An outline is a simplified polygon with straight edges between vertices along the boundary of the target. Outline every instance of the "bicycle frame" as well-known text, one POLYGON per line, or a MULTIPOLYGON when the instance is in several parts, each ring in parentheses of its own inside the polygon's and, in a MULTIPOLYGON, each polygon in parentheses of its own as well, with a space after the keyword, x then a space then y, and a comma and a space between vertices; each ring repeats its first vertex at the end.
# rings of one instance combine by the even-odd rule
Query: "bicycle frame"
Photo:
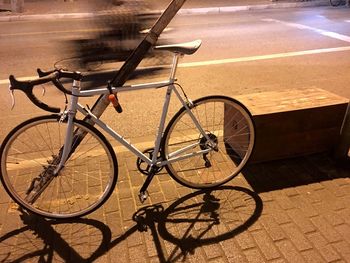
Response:
POLYGON ((209 143, 214 146, 215 144, 209 137, 203 129, 198 121, 191 111, 191 102, 184 100, 175 86, 175 75, 179 59, 182 54, 178 53, 174 53, 174 56, 169 80, 165 81, 132 85, 128 85, 120 87, 112 87, 112 92, 116 93, 146 89, 152 89, 167 88, 160 121, 156 137, 154 150, 151 159, 129 142, 122 136, 111 128, 97 117, 88 109, 78 103, 78 98, 84 96, 105 95, 109 93, 108 89, 104 88, 89 90, 80 90, 80 81, 74 81, 72 87, 72 94, 70 104, 64 115, 68 115, 68 124, 66 136, 61 159, 59 164, 55 171, 56 174, 63 166, 69 156, 72 148, 73 134, 73 121, 78 111, 91 120, 95 124, 106 132, 142 160, 152 167, 154 165, 161 167, 171 162, 172 162, 184 159, 197 155, 204 154, 212 150, 212 148, 205 149, 194 153, 177 156, 183 153, 188 149, 195 147, 198 143, 188 146, 175 152, 166 160, 159 161, 157 157, 160 151, 161 143, 163 137, 164 129, 172 92, 174 92, 181 103, 184 107, 202 136, 206 138, 209 143))

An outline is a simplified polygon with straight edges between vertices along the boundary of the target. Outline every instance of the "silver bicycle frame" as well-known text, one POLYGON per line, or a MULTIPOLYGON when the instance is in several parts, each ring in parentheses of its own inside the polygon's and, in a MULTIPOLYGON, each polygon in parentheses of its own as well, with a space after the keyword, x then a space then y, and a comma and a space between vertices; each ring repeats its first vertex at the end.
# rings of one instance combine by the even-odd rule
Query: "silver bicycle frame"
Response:
POLYGON ((60 163, 54 172, 58 172, 64 165, 71 151, 74 130, 73 123, 74 118, 77 112, 78 111, 85 116, 89 116, 90 120, 110 135, 125 147, 149 165, 156 165, 160 167, 172 162, 184 159, 211 151, 211 149, 206 149, 193 153, 177 156, 189 149, 194 147, 199 144, 197 143, 186 147, 175 152, 166 160, 159 162, 157 158, 159 152, 164 131, 166 118, 170 102, 172 92, 174 92, 181 103, 185 107, 187 112, 193 121, 199 131, 214 148, 214 143, 208 136, 201 126, 199 122, 190 110, 191 106, 189 102, 184 100, 174 84, 176 80, 175 76, 178 63, 181 54, 175 52, 174 56, 170 76, 168 81, 132 85, 128 85, 120 87, 112 87, 112 92, 117 93, 147 89, 152 89, 167 88, 160 121, 157 132, 152 160, 120 135, 97 117, 88 109, 78 103, 78 96, 91 96, 104 94, 108 94, 110 92, 106 88, 87 90, 80 90, 80 81, 74 81, 72 87, 72 94, 69 106, 65 113, 68 117, 68 123, 66 136, 60 163))

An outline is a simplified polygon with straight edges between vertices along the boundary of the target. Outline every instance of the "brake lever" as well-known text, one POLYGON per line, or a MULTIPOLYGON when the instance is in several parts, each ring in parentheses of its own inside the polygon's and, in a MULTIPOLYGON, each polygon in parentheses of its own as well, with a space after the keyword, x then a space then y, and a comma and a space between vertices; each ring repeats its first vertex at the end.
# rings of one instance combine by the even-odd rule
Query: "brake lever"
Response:
POLYGON ((11 98, 12 102, 11 105, 11 109, 12 111, 15 106, 15 102, 14 91, 11 86, 11 84, 9 84, 9 91, 11 98))

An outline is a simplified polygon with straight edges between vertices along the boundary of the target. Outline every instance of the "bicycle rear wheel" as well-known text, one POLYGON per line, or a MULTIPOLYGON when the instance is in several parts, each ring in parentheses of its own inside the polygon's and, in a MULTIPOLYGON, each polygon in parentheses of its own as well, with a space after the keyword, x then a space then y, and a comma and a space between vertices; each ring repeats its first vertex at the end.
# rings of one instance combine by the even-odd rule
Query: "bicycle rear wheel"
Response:
POLYGON ((64 168, 55 176, 54 171, 60 159, 60 152, 63 145, 67 127, 67 123, 59 121, 60 116, 53 115, 33 118, 21 124, 12 130, 3 143, 0 150, 1 166, 0 178, 6 191, 12 198, 17 203, 23 208, 41 216, 58 219, 79 217, 90 213, 98 208, 108 199, 116 184, 118 171, 117 160, 112 147, 101 133, 91 125, 79 120, 73 122, 74 130, 82 131, 85 135, 66 162, 64 168))
POLYGON ((238 174, 247 162, 253 150, 255 135, 253 122, 250 114, 246 108, 236 100, 223 96, 209 96, 194 101, 191 110, 205 132, 208 136, 216 145, 215 147, 211 146, 207 139, 200 132, 187 111, 184 107, 172 118, 167 127, 165 133, 162 147, 163 151, 163 158, 170 161, 166 168, 169 174, 178 182, 186 186, 199 189, 215 187, 225 183, 230 180, 238 174), (206 153, 197 154, 206 150, 206 153))

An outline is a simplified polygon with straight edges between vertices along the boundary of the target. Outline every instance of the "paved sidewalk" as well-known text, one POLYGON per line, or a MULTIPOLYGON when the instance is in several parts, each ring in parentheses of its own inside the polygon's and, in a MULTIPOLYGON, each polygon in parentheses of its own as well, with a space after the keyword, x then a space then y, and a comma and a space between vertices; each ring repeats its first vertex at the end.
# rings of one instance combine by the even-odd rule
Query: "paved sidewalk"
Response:
MULTIPOLYGON (((68 1, 48 0, 44 1, 36 0, 25 1, 24 12, 22 13, 14 13, 5 10, 10 10, 10 4, 0 4, 0 21, 13 21, 33 19, 46 19, 69 18, 74 18, 94 16, 97 13, 102 11, 109 10, 112 6, 96 0, 74 1, 68 1)), ((330 5, 328 0, 311 0, 307 1, 291 0, 279 0, 275 1, 269 0, 193 0, 187 0, 182 8, 179 12, 179 14, 198 14, 230 12, 271 8, 283 8, 306 7, 330 5)), ((148 11, 153 12, 163 11, 171 0, 146 0, 144 1, 148 6, 148 11)))
POLYGON ((128 153, 119 153, 119 177, 117 189, 106 204, 88 217, 67 222, 51 221, 23 214, 16 209, 2 189, 0 189, 0 262, 172 262, 298 262, 350 262, 350 193, 349 164, 338 165, 326 155, 319 155, 255 165, 248 167, 243 173, 224 186, 212 192, 192 191, 177 184, 166 174, 157 175, 149 188, 150 196, 145 205, 141 205, 136 196, 144 178, 136 169, 135 158, 128 153))

